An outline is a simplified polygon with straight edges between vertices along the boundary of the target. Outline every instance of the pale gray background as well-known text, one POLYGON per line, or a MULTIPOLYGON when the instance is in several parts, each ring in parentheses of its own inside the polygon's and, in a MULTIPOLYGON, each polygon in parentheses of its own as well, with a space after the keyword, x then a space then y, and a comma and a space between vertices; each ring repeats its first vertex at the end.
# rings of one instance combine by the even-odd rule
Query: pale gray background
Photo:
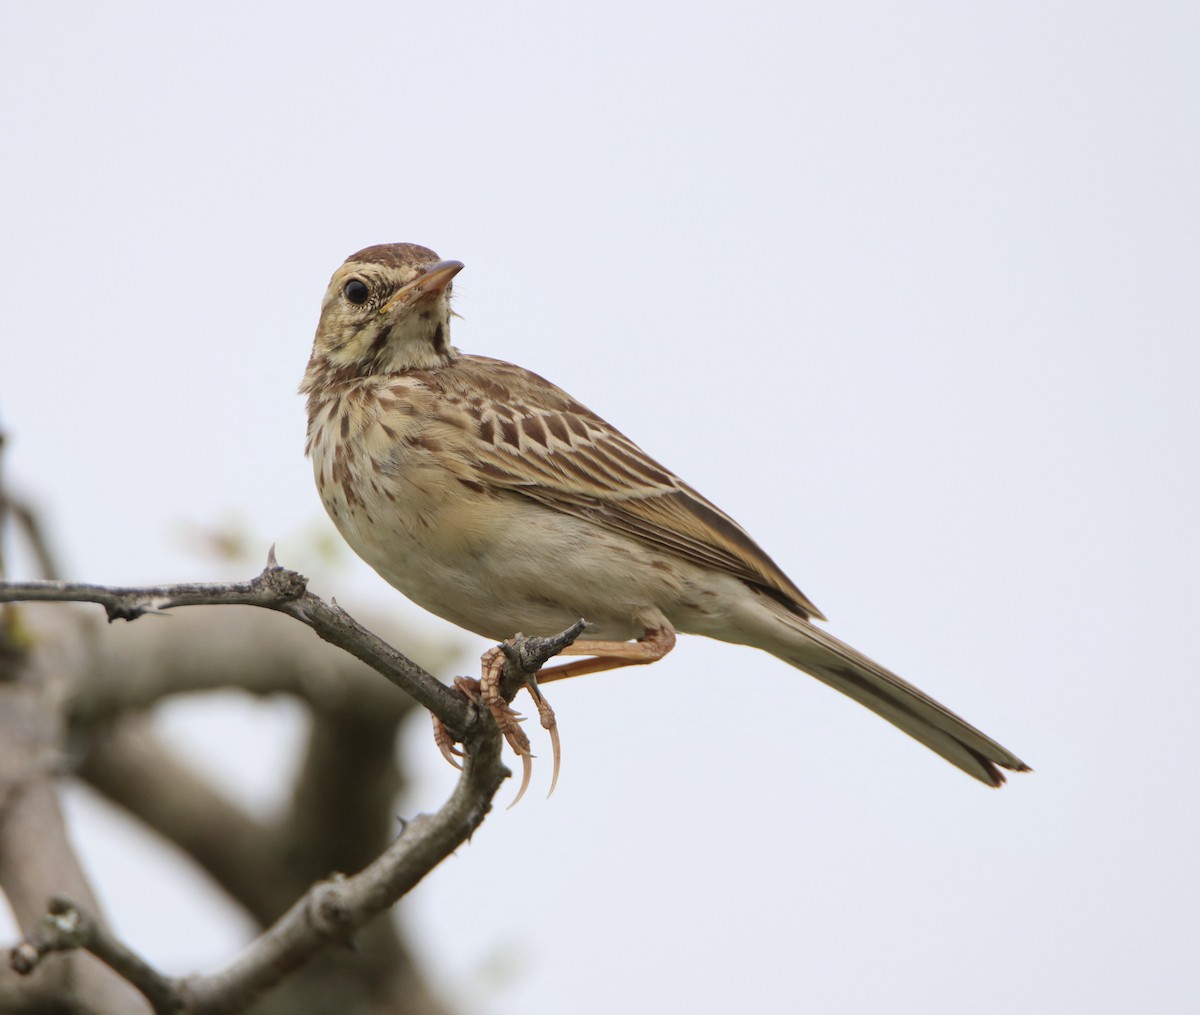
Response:
MULTIPOLYGON (((446 992, 484 1015, 563 1012, 1191 1012, 1197 1010, 1197 516, 1200 6, 1180 3, 647 3, 589 4, 6 4, 1 19, 2 180, 0 394, 12 479, 47 506, 73 578, 112 583, 248 576, 254 568, 205 561, 191 532, 235 524, 350 609, 393 609, 420 630, 460 638, 464 673, 483 644, 419 613, 359 564, 332 565, 311 546, 325 524, 302 453, 303 410, 295 394, 328 275, 347 254, 371 242, 417 240, 468 264, 457 282, 456 344, 538 369, 602 413, 745 524, 831 618, 836 632, 919 683, 1024 756, 1038 771, 992 793, 813 681, 754 651, 687 639, 664 664, 553 687, 566 753, 559 792, 545 803, 545 764, 526 803, 501 813, 399 908, 446 992)), ((180 971, 228 958, 247 931, 173 856, 149 858, 121 820, 74 792, 77 839, 124 934, 155 961, 180 971)), ((266 807, 296 733, 288 706, 232 703, 166 719, 180 741, 266 807)), ((407 749, 420 773, 403 811, 437 805, 453 780, 421 727, 407 749)))

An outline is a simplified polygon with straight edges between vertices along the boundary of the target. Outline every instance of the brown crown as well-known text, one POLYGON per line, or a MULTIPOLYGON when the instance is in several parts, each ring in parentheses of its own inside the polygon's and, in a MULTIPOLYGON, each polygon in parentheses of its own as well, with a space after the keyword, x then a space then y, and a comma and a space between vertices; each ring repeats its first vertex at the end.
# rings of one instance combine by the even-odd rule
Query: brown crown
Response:
POLYGON ((390 243, 370 246, 359 251, 347 258, 345 263, 356 262, 367 262, 393 268, 415 265, 422 265, 440 261, 439 256, 432 250, 426 247, 410 243, 390 243))

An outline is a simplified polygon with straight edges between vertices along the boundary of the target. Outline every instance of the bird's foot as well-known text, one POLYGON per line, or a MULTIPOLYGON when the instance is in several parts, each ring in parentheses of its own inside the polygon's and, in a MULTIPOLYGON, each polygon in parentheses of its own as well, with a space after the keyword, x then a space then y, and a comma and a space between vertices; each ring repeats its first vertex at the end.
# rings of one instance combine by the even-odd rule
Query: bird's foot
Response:
MULTIPOLYGON (((481 657, 481 679, 454 677, 454 687, 475 704, 483 703, 488 709, 501 733, 522 762, 522 778, 519 790, 509 807, 515 806, 524 795, 531 781, 533 755, 529 739, 520 725, 525 718, 504 699, 501 688, 506 660, 503 649, 497 645, 481 657)), ((550 734, 553 757, 552 781, 548 796, 554 792, 559 777, 561 758, 560 740, 554 711, 537 685, 535 676, 528 677, 528 686, 536 704, 541 724, 550 734)), ((437 716, 432 717, 435 744, 448 763, 460 771, 462 766, 458 759, 464 756, 450 731, 437 716)))
MULTIPOLYGON (((503 647, 496 646, 482 655, 481 696, 505 739, 522 762, 522 781, 516 796, 510 805, 510 809, 520 801, 530 784, 533 758, 529 739, 519 724, 525 719, 505 701, 501 689, 506 659, 503 647)), ((553 769, 551 794, 556 786, 560 767, 560 745, 554 713, 537 686, 535 678, 529 676, 528 685, 537 705, 541 724, 550 732, 553 752, 553 769)))

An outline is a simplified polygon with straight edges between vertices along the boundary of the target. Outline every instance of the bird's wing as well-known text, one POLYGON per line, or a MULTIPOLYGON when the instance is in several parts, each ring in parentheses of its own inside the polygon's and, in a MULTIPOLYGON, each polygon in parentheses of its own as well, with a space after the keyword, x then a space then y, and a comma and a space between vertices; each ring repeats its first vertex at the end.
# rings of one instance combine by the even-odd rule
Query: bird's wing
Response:
POLYGON ((456 361, 457 391, 442 392, 467 410, 477 429, 470 447, 475 457, 472 470, 483 485, 519 493, 557 510, 589 520, 695 563, 727 572, 765 591, 802 616, 823 619, 823 615, 737 523, 649 456, 615 428, 548 381, 520 367, 483 357, 461 357, 456 361))

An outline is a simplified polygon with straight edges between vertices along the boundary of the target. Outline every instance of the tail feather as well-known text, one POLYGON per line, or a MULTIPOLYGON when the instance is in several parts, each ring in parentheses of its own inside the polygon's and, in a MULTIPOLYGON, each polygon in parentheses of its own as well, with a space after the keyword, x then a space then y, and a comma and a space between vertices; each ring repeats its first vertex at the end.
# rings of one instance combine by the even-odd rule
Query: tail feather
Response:
POLYGON ((790 636, 766 647, 774 654, 817 678, 873 711, 971 776, 990 786, 998 787, 1006 781, 1001 770, 1030 771, 1029 767, 1012 753, 920 690, 813 624, 789 614, 778 617, 788 626, 790 636))

